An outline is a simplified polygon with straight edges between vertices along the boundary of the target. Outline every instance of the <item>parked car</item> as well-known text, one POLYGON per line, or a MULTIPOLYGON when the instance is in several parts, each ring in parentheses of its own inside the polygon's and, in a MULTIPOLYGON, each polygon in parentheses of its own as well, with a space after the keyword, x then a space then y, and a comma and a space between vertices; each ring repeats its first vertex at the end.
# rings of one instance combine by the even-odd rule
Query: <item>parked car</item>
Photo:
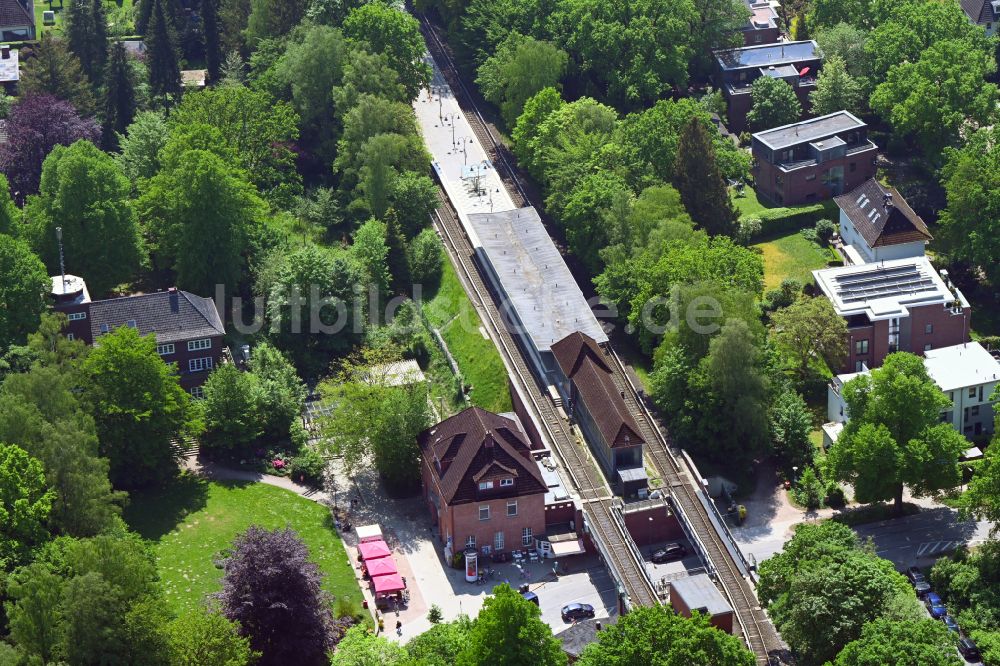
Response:
POLYGON ((915 583, 919 580, 925 580, 924 574, 920 568, 915 566, 910 566, 905 573, 905 574, 911 583, 915 583))
POLYGON ((960 628, 957 622, 950 614, 946 614, 942 619, 947 628, 951 631, 957 633, 961 634, 960 628))
POLYGON ((923 580, 919 580, 921 581, 914 582, 914 589, 916 594, 919 598, 923 598, 931 592, 931 587, 929 583, 923 580))
POLYGON ((943 602, 938 594, 934 592, 929 592, 926 597, 925 603, 932 618, 937 619, 942 619, 947 613, 947 609, 943 602))
POLYGON ((526 600, 538 606, 540 605, 539 599, 536 593, 532 592, 521 592, 522 597, 526 600))
POLYGON ((670 543, 663 547, 654 551, 651 557, 653 563, 657 564, 682 559, 686 556, 687 552, 686 548, 683 544, 677 543, 670 543))
POLYGON ((982 657, 975 642, 968 638, 962 638, 958 644, 959 651, 966 661, 973 662, 981 661, 982 657))
POLYGON ((595 614, 594 608, 590 604, 572 603, 564 606, 561 610, 562 619, 567 622, 572 621, 589 618, 593 618, 595 614))

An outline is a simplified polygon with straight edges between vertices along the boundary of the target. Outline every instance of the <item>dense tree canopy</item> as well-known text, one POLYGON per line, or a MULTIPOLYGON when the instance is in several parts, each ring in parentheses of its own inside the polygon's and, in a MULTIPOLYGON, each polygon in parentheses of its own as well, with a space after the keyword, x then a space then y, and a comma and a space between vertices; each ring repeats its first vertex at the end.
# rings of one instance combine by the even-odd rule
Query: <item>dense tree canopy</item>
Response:
POLYGON ((6 350, 10 344, 23 344, 28 334, 36 329, 41 315, 46 307, 51 285, 44 265, 25 242, 0 232, 0 350, 6 350))
POLYGON ((22 65, 19 86, 23 94, 50 95, 69 102, 82 116, 92 116, 96 109, 96 103, 91 86, 91 82, 83 71, 80 60, 68 47, 64 40, 46 35, 32 50, 33 57, 22 65))
POLYGON ((17 446, 0 443, 0 568, 8 570, 25 562, 32 548, 36 547, 48 538, 46 527, 55 492, 47 486, 42 463, 17 446))
POLYGON ((747 122, 753 132, 761 131, 796 122, 801 114, 801 104, 792 87, 783 79, 766 76, 761 76, 752 83, 751 90, 751 108, 747 116, 747 122))
POLYGON ((836 312, 828 299, 823 297, 802 297, 789 306, 778 310, 771 316, 772 338, 787 355, 801 379, 805 379, 809 373, 811 364, 821 361, 835 372, 839 370, 847 353, 847 326, 845 320, 836 312))
POLYGON ((834 662, 835 666, 906 666, 910 664, 919 664, 929 666, 961 666, 962 662, 954 647, 956 637, 943 624, 932 619, 906 620, 879 619, 864 626, 860 638, 846 645, 834 662))
POLYGON ((493 594, 485 599, 481 610, 469 633, 465 649, 459 657, 459 662, 476 666, 486 666, 492 664, 502 666, 516 666, 522 664, 535 664, 539 666, 563 666, 567 660, 558 640, 552 636, 551 629, 541 620, 539 607, 526 600, 506 583, 502 583, 493 588, 493 594))
POLYGON ((422 60, 426 47, 416 18, 394 5, 371 1, 351 10, 343 24, 344 34, 350 39, 362 45, 371 53, 383 53, 388 56, 390 67, 399 74, 400 81, 407 91, 408 98, 412 99, 420 89, 427 86, 430 81, 430 67, 422 60))
POLYGON ((568 60, 567 54, 550 43, 513 33, 498 46, 496 53, 486 60, 479 68, 477 82, 485 98, 498 106, 508 126, 513 126, 523 110, 525 103, 542 89, 557 86, 566 68, 568 60))

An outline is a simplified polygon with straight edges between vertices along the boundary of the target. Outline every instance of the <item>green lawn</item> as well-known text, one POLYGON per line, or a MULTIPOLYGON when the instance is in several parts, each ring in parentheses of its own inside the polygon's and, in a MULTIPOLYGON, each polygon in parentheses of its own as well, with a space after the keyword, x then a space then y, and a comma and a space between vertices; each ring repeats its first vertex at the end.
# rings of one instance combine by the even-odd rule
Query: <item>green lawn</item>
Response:
POLYGON ((743 196, 737 196, 733 190, 732 195, 732 202, 741 216, 749 214, 758 213, 773 206, 762 203, 758 200, 755 190, 751 186, 746 186, 743 192, 743 196))
POLYGON ((166 489, 132 494, 124 516, 130 527, 152 542, 166 599, 174 611, 180 612, 196 608, 208 594, 219 591, 222 572, 212 563, 219 553, 230 546, 235 536, 253 523, 271 529, 288 526, 297 531, 309 548, 310 557, 326 576, 325 588, 338 599, 347 597, 360 608, 361 592, 341 541, 330 523, 329 510, 320 504, 298 496, 289 491, 260 483, 212 482, 186 474, 166 489))
POLYGON ((473 388, 469 394, 472 404, 497 413, 512 410, 507 380, 507 372, 498 351, 491 340, 483 336, 480 330, 481 320, 468 298, 449 259, 444 257, 441 285, 424 305, 425 314, 432 325, 440 331, 450 352, 461 370, 465 383, 473 388))
MULTIPOLYGON (((46 33, 58 34, 62 29, 64 12, 70 0, 52 0, 35 0, 34 9, 37 36, 38 40, 46 33), (50 10, 55 11, 56 22, 55 26, 43 26, 43 12, 50 10)), ((134 0, 105 0, 105 7, 109 22, 113 24, 118 8, 130 13, 134 0)), ((109 25, 109 32, 112 36, 121 33, 116 31, 113 26, 109 25)), ((129 22, 132 29, 125 32, 134 32, 134 26, 129 22)))
POLYGON ((785 278, 794 278, 805 284, 813 282, 811 271, 827 266, 827 255, 816 245, 804 237, 796 230, 783 235, 775 237, 755 245, 763 254, 766 289, 777 288, 785 278))

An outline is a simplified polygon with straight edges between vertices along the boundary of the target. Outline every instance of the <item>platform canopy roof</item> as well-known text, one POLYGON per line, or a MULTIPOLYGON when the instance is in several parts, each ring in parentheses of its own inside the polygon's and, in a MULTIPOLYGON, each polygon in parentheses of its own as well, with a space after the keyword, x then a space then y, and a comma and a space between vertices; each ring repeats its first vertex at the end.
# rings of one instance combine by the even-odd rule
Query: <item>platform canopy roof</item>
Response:
POLYGON ((387 557, 391 556, 391 552, 384 540, 377 540, 359 544, 358 549, 361 556, 364 561, 387 557))
POLYGON ((376 595, 384 595, 404 590, 406 586, 399 574, 389 574, 391 575, 379 576, 372 579, 376 595))
POLYGON ((398 570, 392 557, 384 557, 365 561, 365 566, 370 577, 374 578, 389 575, 398 574, 398 570))

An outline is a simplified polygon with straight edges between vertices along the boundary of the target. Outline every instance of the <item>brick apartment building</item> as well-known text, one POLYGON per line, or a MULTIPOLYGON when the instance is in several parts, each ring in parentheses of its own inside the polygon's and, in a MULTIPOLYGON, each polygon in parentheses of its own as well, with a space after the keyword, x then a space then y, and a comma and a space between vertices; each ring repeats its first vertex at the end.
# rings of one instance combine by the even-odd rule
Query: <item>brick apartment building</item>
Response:
POLYGON ((753 170, 757 194, 780 205, 791 205, 821 201, 851 191, 875 175, 877 146, 868 139, 868 126, 846 110, 759 132, 752 135, 753 170))
POLYGON ((905 351, 921 355, 928 350, 961 344, 968 341, 971 322, 971 309, 963 294, 945 276, 939 275, 924 255, 872 263, 822 269, 812 272, 820 290, 832 303, 836 312, 846 319, 848 330, 848 353, 842 367, 834 370, 839 373, 857 372, 880 366, 890 352, 905 351))
POLYGON ((99 344, 101 335, 121 326, 136 328, 141 335, 155 334, 158 352, 165 361, 176 365, 182 387, 196 397, 202 397, 201 388, 213 368, 221 362, 224 352, 225 329, 214 301, 174 288, 165 291, 92 301, 84 281, 79 276, 52 276, 52 294, 54 311, 65 313, 69 319, 66 331, 68 338, 81 340, 90 345, 99 344))
POLYGON ((437 528, 439 538, 455 552, 473 547, 485 555, 517 549, 535 548, 537 539, 544 538, 546 533, 546 493, 548 489, 538 465, 533 458, 528 441, 514 420, 475 407, 471 407, 422 432, 417 438, 422 454, 421 472, 424 496, 437 528))
MULTIPOLYGON (((808 95, 815 89, 817 73, 822 65, 822 57, 815 40, 764 44, 715 51, 715 80, 727 103, 728 127, 736 134, 747 129, 746 117, 751 107, 751 85, 762 76, 778 77, 791 85, 805 110, 812 106, 808 95)), ((744 35, 756 35, 758 30, 744 30, 744 35)), ((762 33, 769 34, 765 28, 762 33)))
POLYGON ((612 484, 626 497, 644 494, 648 481, 643 464, 642 448, 645 443, 636 422, 615 383, 604 351, 592 338, 581 332, 574 332, 551 346, 557 365, 554 375, 556 386, 573 419, 580 427, 593 452, 612 484))
POLYGON ((778 23, 778 15, 774 8, 767 0, 743 0, 749 11, 749 16, 747 22, 741 29, 745 46, 748 46, 777 43, 780 37, 780 29, 778 23))

